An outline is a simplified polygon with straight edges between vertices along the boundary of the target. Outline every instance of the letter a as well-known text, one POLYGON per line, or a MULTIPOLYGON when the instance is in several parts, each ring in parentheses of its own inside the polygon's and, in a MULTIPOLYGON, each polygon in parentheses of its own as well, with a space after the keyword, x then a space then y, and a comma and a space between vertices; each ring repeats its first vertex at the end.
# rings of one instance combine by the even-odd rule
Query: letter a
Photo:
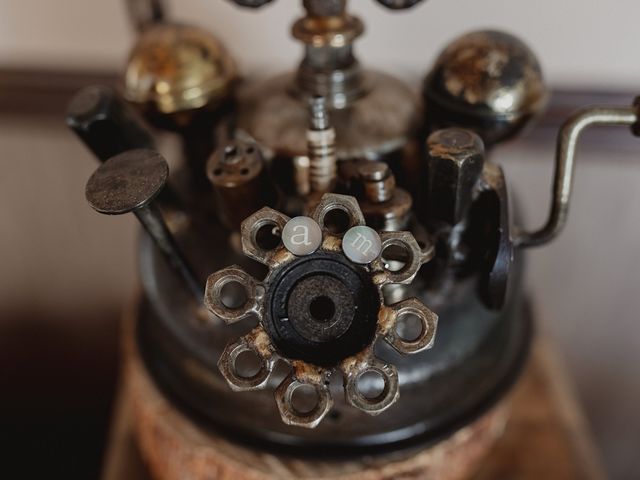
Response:
POLYGON ((295 245, 303 245, 307 246, 311 244, 309 240, 309 230, 307 226, 301 225, 296 225, 293 229, 294 233, 302 229, 302 233, 295 233, 291 235, 291 243, 295 245))

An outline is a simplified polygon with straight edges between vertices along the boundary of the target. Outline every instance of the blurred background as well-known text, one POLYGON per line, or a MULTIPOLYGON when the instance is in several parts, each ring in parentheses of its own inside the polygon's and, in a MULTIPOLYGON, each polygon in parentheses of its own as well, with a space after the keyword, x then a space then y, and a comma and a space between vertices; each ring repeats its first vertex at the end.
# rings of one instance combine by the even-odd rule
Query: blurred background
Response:
MULTIPOLYGON (((61 472, 68 478, 96 477, 118 370, 118 319, 136 284, 134 217, 100 217, 86 205, 83 188, 96 162, 64 125, 64 110, 71 93, 87 83, 116 81, 135 37, 123 1, 73 0, 3 0, 0 4, 0 356, 0 458, 5 465, 19 467, 21 472, 61 472)), ((536 309, 540 333, 552 340, 566 364, 611 478, 627 479, 640 472, 640 417, 636 411, 640 401, 640 324, 640 188, 640 140, 614 129, 587 133, 579 155, 574 199, 567 229, 551 246, 529 252, 527 282, 536 309)), ((577 105, 601 102, 628 104, 640 90, 640 68, 636 48, 640 3, 635 0, 600 1, 594 0, 431 0, 405 13, 391 13, 369 0, 351 1, 351 10, 363 18, 368 30, 355 47, 362 63, 396 74, 416 87, 443 45, 465 31, 482 28, 497 28, 519 35, 537 54, 554 93, 550 113, 529 136, 498 149, 493 158, 504 165, 508 179, 518 196, 528 227, 542 222, 547 212, 555 133, 561 118, 577 105)), ((225 0, 183 0, 168 3, 172 17, 208 28, 225 42, 247 80, 294 67, 300 57, 300 47, 288 36, 289 26, 298 14, 298 2, 280 0, 258 12, 240 10, 225 0)))

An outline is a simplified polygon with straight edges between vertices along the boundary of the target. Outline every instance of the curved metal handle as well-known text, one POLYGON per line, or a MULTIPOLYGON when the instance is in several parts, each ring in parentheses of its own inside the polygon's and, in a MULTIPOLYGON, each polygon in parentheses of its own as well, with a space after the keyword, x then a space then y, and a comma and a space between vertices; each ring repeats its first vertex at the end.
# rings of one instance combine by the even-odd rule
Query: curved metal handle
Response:
POLYGON ((575 167, 575 157, 577 145, 582 132, 592 125, 607 126, 624 125, 633 126, 639 123, 637 102, 633 107, 590 107, 582 109, 569 118, 562 126, 557 139, 555 168, 550 211, 548 218, 544 226, 534 231, 526 231, 522 229, 517 229, 514 241, 515 246, 523 248, 543 245, 557 236, 565 225, 568 213, 575 167))

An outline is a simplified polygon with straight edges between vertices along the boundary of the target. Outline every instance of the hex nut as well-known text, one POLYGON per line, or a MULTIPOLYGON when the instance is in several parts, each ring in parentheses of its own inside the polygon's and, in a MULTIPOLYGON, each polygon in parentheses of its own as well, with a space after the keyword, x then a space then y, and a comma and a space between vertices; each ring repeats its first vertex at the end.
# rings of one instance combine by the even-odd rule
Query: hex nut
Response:
POLYGON ((328 387, 324 384, 320 384, 304 382, 300 380, 296 377, 294 372, 291 372, 282 382, 275 391, 275 400, 284 424, 307 428, 314 428, 318 425, 331 409, 333 405, 333 401, 328 387), (311 411, 307 412, 298 412, 293 404, 293 395, 295 390, 304 385, 308 385, 313 387, 317 396, 317 403, 311 411))
POLYGON ((388 247, 397 246, 406 251, 408 259, 405 265, 399 271, 392 271, 385 266, 386 279, 386 283, 407 284, 413 280, 426 259, 413 235, 409 232, 404 231, 402 232, 381 232, 382 250, 381 256, 384 260, 385 251, 388 247))
POLYGON ((262 356, 256 349, 251 347, 244 337, 234 342, 227 344, 218 361, 218 368, 232 390, 237 391, 250 391, 264 388, 273 369, 274 363, 273 359, 262 356), (257 373, 249 377, 243 377, 237 372, 236 363, 237 358, 243 353, 248 351, 253 352, 261 361, 261 366, 257 373))
POLYGON ((385 341, 401 354, 413 354, 433 347, 439 317, 416 298, 411 298, 390 306, 395 314, 395 321, 392 327, 385 335, 385 341), (420 319, 422 327, 420 335, 416 338, 412 340, 404 340, 398 333, 396 328, 402 316, 412 314, 420 319))
POLYGON ((337 236, 342 236, 346 231, 355 226, 361 225, 365 225, 365 220, 356 198, 351 196, 328 193, 324 195, 319 203, 314 210, 311 216, 318 224, 321 228, 324 231, 337 236), (328 214, 334 210, 339 210, 345 213, 349 218, 349 224, 344 226, 343 231, 333 231, 328 226, 325 220, 328 214))
POLYGON ((359 368, 356 368, 345 373, 345 384, 344 388, 347 402, 362 411, 370 415, 378 415, 394 404, 399 399, 399 382, 397 370, 395 366, 385 363, 377 358, 373 357, 368 362, 364 361, 359 368), (358 382, 361 376, 369 372, 374 372, 380 375, 384 381, 384 388, 380 395, 374 398, 370 398, 364 395, 359 389, 358 382))
POLYGON ((236 265, 217 271, 208 277, 205 290, 204 303, 209 312, 225 321, 225 323, 230 324, 240 321, 256 311, 257 306, 256 293, 258 282, 250 275, 236 265), (246 299, 243 304, 237 307, 230 307, 224 304, 223 299, 223 288, 230 283, 236 283, 242 286, 245 290, 246 299))
POLYGON ((264 207, 245 219, 241 225, 241 237, 243 252, 249 257, 268 266, 272 265, 273 260, 275 253, 282 242, 272 248, 264 248, 257 244, 257 235, 264 226, 272 225, 281 232, 290 218, 279 212, 268 207, 264 207))

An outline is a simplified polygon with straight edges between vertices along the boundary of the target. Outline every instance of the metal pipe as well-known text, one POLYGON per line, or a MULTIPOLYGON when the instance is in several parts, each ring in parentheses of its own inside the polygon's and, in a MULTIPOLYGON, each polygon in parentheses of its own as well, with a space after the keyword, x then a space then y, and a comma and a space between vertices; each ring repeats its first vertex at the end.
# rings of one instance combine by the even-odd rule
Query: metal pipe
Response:
POLYGON ((583 131, 592 126, 608 126, 625 125, 632 126, 638 122, 638 116, 635 107, 588 107, 577 112, 564 123, 558 135, 556 151, 555 169, 550 210, 548 218, 544 226, 538 230, 530 231, 518 229, 514 239, 514 245, 523 248, 543 245, 557 236, 565 225, 567 219, 575 166, 575 157, 578 142, 583 131))

